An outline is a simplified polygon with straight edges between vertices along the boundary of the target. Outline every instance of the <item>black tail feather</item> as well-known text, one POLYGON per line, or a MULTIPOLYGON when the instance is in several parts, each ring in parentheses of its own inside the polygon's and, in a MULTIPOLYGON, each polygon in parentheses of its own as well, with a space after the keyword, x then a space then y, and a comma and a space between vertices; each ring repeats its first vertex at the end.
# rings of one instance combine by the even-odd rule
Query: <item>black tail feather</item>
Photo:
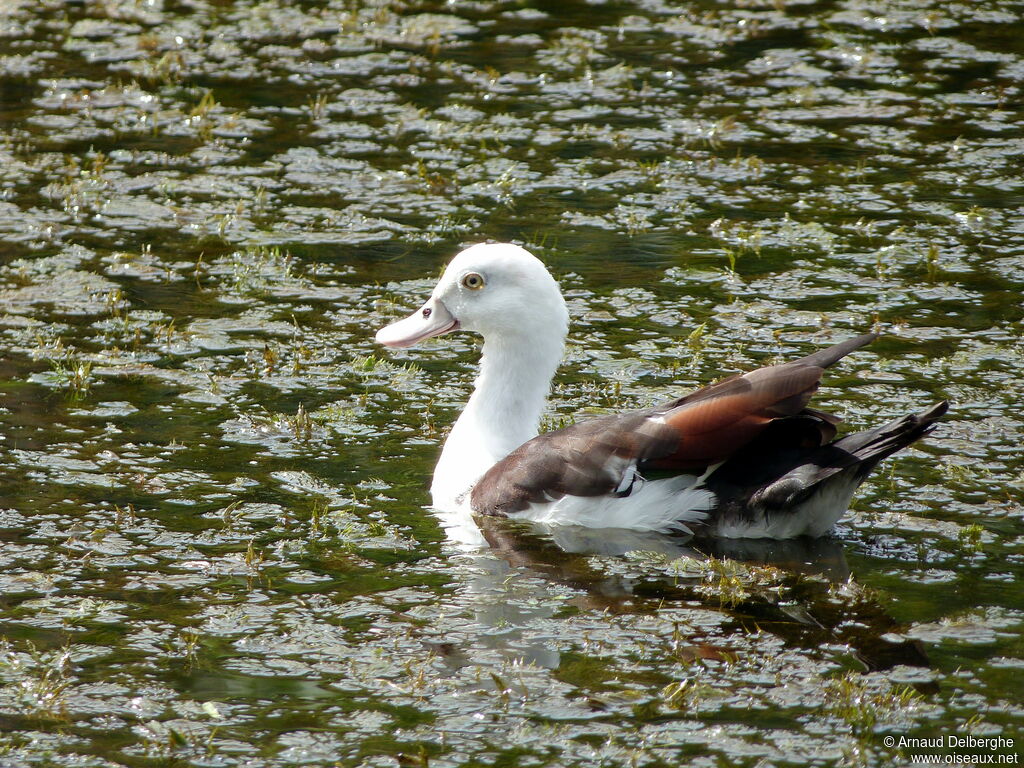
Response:
POLYGON ((880 427, 851 435, 838 440, 834 445, 856 456, 862 466, 866 464, 865 472, 869 471, 880 461, 900 449, 911 444, 934 429, 935 423, 948 411, 948 401, 941 401, 925 410, 904 416, 880 427))
POLYGON ((899 418, 882 426, 844 437, 820 448, 805 457, 801 463, 780 476, 775 481, 763 486, 751 495, 750 502, 768 509, 780 510, 798 505, 822 488, 824 484, 839 473, 850 474, 846 471, 852 469, 854 482, 859 485, 879 462, 899 450, 913 443, 935 428, 935 423, 948 409, 948 402, 942 401, 925 410, 899 418))

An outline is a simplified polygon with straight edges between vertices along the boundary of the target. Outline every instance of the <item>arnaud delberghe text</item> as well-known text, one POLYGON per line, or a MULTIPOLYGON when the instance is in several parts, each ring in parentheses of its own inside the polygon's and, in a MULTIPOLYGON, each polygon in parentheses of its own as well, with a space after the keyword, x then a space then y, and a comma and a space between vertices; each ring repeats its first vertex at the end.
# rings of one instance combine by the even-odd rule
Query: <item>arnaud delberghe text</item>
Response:
POLYGON ((992 737, 978 737, 970 735, 961 736, 953 734, 949 734, 932 738, 921 738, 901 736, 896 740, 895 747, 908 748, 931 748, 935 749, 948 748, 987 750, 995 751, 996 750, 1013 749, 1015 745, 1015 739, 1011 737, 998 736, 992 737))

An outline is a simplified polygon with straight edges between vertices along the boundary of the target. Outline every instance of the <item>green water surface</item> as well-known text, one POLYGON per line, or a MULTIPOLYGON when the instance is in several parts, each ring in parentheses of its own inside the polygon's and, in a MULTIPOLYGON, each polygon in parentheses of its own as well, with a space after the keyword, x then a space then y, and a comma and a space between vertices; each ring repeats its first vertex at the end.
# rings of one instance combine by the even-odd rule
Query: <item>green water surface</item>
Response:
POLYGON ((1024 3, 1005 0, 634 0, 630 2, 174 0, 6 0, 0 13, 0 767, 571 766, 894 766, 928 753, 949 760, 1019 759, 1024 749, 1024 407, 1024 109, 1024 3), (799 355, 876 327, 884 337, 831 369, 815 401, 857 430, 949 398, 952 411, 936 432, 875 472, 830 540, 699 545, 668 537, 528 531, 494 520, 483 548, 458 543, 425 506, 432 463, 471 386, 479 340, 460 333, 399 353, 374 346, 374 330, 419 305, 444 263, 463 245, 488 239, 520 241, 548 263, 566 290, 574 326, 544 426, 596 412, 649 404, 739 371, 799 355), (906 739, 1003 738, 1003 743, 925 749, 906 739))

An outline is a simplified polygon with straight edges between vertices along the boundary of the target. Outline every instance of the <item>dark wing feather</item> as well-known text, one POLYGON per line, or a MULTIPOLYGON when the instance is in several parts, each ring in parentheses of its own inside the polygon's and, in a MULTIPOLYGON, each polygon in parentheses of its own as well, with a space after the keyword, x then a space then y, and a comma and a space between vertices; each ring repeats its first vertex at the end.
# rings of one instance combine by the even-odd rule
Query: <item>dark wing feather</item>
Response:
POLYGON ((784 365, 764 368, 705 387, 687 396, 655 408, 601 417, 538 436, 524 444, 489 470, 472 490, 471 507, 479 513, 504 515, 523 510, 531 503, 549 501, 566 495, 593 496, 616 493, 627 495, 632 485, 631 473, 648 471, 703 472, 708 466, 725 460, 756 438, 771 422, 804 413, 815 426, 811 430, 820 440, 831 439, 835 419, 804 410, 818 384, 823 370, 849 352, 874 340, 876 334, 866 334, 784 365))
POLYGON ((549 501, 566 495, 594 496, 614 493, 620 486, 624 472, 643 458, 665 455, 676 449, 679 435, 670 426, 651 420, 652 409, 600 417, 537 436, 521 446, 489 470, 472 490, 471 507, 479 513, 504 515, 523 510, 531 503, 549 501))

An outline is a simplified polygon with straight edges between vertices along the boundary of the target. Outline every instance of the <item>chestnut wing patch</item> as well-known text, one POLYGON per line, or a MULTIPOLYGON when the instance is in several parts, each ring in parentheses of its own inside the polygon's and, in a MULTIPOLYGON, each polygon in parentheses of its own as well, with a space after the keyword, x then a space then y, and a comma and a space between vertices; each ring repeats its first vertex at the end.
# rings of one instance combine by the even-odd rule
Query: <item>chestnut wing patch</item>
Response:
POLYGON ((798 362, 754 371, 703 389, 668 406, 664 413, 665 422, 676 431, 680 438, 676 449, 664 456, 650 458, 644 466, 660 469, 699 470, 724 460, 755 438, 773 420, 794 416, 802 412, 818 386, 823 368, 798 362))

